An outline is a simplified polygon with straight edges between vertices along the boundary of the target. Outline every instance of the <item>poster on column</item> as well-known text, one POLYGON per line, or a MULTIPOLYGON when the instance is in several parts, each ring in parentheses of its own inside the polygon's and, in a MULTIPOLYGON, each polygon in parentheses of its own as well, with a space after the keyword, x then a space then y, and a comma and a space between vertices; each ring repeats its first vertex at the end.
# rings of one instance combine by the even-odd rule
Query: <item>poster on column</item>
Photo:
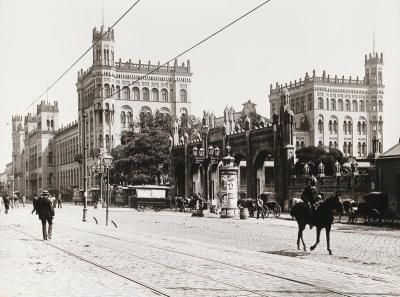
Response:
POLYGON ((237 197, 238 193, 237 182, 238 182, 237 171, 229 170, 225 170, 221 169, 220 171, 221 181, 221 207, 224 208, 236 208, 237 206, 237 197))

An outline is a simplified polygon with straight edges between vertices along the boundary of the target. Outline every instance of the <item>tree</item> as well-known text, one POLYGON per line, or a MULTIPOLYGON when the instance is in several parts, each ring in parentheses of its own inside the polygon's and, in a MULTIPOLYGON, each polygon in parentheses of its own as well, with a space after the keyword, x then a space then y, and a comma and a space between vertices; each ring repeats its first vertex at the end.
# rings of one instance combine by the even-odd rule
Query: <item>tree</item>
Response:
POLYGON ((125 144, 120 145, 111 152, 114 159, 113 173, 112 182, 118 184, 122 183, 139 184, 153 184, 160 180, 160 177, 168 175, 169 149, 169 144, 168 140, 170 135, 166 132, 159 128, 142 130, 140 133, 132 131, 128 131, 124 133, 125 144))
POLYGON ((310 174, 317 175, 318 173, 318 166, 321 161, 325 167, 325 174, 329 175, 333 175, 336 169, 335 166, 337 160, 341 165, 346 162, 347 159, 344 157, 342 152, 331 147, 328 151, 323 148, 313 146, 309 146, 300 149, 296 151, 296 156, 298 160, 295 166, 295 173, 299 175, 304 174, 304 164, 307 163, 310 168, 310 174))

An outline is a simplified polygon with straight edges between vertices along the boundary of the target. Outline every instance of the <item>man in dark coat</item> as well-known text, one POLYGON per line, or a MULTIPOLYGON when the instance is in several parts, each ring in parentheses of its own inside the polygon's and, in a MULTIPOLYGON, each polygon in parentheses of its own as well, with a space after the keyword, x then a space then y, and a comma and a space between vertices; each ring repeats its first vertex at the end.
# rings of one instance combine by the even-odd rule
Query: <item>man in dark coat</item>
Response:
POLYGON ((46 191, 43 191, 40 197, 37 201, 36 204, 36 208, 38 216, 42 223, 42 228, 43 238, 44 240, 51 239, 52 233, 52 221, 55 214, 54 211, 54 207, 50 199, 49 198, 50 194, 46 191), (49 226, 48 228, 48 232, 47 233, 46 222, 48 222, 49 226))
POLYGON ((3 202, 4 201, 5 210, 5 214, 8 214, 9 209, 10 205, 10 200, 8 195, 4 198, 3 202))

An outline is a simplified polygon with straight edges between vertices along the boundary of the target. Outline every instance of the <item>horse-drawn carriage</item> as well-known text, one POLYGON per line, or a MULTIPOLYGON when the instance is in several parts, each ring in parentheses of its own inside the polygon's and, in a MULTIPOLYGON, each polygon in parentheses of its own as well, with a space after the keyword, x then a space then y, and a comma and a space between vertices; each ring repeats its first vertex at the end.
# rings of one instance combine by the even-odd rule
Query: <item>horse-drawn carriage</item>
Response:
POLYGON ((265 214, 265 217, 268 217, 270 212, 271 213, 273 214, 275 218, 278 218, 280 216, 281 212, 281 208, 277 201, 276 197, 276 193, 268 192, 264 192, 260 194, 260 197, 263 201, 263 206, 265 214))
POLYGON ((394 212, 388 208, 388 193, 382 192, 371 192, 363 196, 363 201, 358 203, 356 207, 352 207, 349 213, 349 223, 356 223, 360 217, 364 223, 383 223, 381 222, 389 223, 393 223, 396 217, 394 212))

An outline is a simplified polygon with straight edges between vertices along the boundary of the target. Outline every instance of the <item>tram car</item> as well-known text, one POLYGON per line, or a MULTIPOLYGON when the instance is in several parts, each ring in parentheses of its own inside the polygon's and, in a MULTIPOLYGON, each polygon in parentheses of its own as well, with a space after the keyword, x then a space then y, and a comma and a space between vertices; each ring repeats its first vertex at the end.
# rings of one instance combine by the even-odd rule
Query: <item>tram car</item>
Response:
POLYGON ((145 210, 147 208, 156 211, 169 207, 168 191, 172 188, 167 186, 153 185, 141 185, 139 186, 128 186, 127 188, 128 200, 129 206, 136 209, 140 212, 145 210))

